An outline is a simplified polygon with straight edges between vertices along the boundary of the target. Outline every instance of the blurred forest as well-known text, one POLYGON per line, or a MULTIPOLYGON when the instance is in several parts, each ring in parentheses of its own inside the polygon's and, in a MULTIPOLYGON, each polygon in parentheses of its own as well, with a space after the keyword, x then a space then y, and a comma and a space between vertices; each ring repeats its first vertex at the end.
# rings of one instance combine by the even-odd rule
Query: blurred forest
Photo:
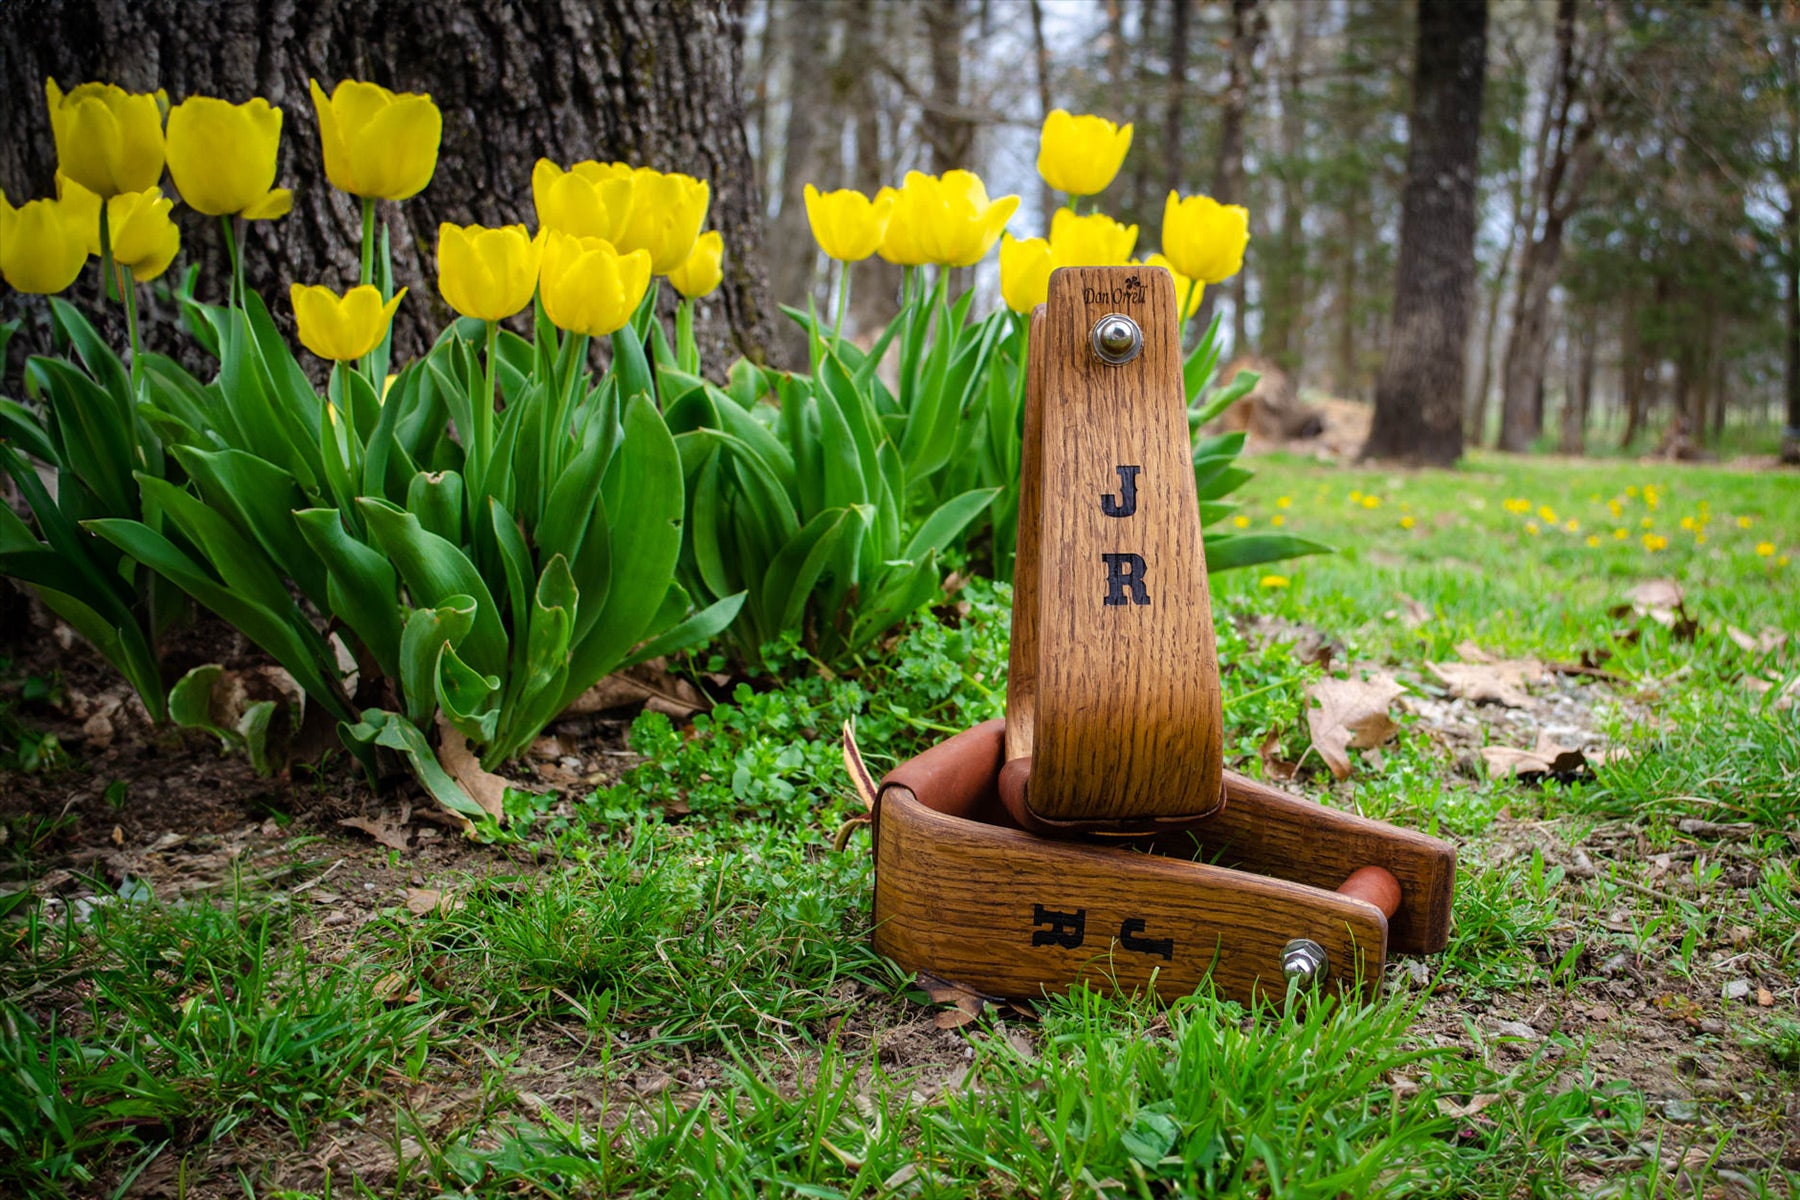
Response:
MULTIPOLYGON (((1303 388, 1351 399, 1372 400, 1390 340, 1419 15, 1414 0, 750 0, 745 11, 746 122, 766 204, 771 293, 789 303, 824 302, 830 277, 807 232, 803 186, 875 188, 913 170, 976 169, 994 194, 1022 194, 1015 235, 1042 233, 1053 203, 1032 169, 1043 112, 1061 106, 1135 124, 1133 153, 1099 208, 1142 227, 1139 247, 1151 248, 1167 191, 1202 192, 1249 206, 1253 239, 1244 272, 1207 298, 1228 336, 1228 354, 1257 354, 1279 363, 1303 388)), ((1487 11, 1471 311, 1461 401, 1469 443, 1569 452, 1656 451, 1681 456, 1773 449, 1787 426, 1786 453, 1800 449, 1800 1, 1658 2, 1651 0, 1497 0, 1487 11)), ((890 314, 898 272, 882 288, 863 276, 853 304, 865 330, 890 314)), ((991 261, 975 285, 998 291, 991 261)))

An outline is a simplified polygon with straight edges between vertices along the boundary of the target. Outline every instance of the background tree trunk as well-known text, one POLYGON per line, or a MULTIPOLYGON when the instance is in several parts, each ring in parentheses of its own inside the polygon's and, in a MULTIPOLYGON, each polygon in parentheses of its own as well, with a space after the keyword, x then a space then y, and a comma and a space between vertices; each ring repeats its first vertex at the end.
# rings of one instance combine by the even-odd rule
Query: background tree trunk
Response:
MULTIPOLYGON (((282 322, 288 320, 285 286, 295 280, 343 285, 357 277, 359 214, 355 200, 327 186, 307 80, 315 77, 327 90, 346 77, 432 95, 444 115, 442 145, 434 181, 418 198, 377 208, 391 232, 397 281, 411 290, 398 319, 395 344, 403 355, 417 352, 450 315, 434 284, 438 223, 535 224, 529 179, 534 161, 621 160, 708 178, 712 189, 711 226, 722 231, 726 245, 725 284, 702 308, 701 335, 709 366, 721 373, 737 351, 760 359, 770 341, 772 312, 763 261, 761 202, 741 118, 741 4, 736 0, 595 0, 375 0, 330 6, 298 0, 222 0, 202 5, 173 0, 17 0, 0 6, 0 104, 9 128, 0 145, 0 175, 13 199, 52 194, 55 157, 43 91, 46 76, 68 88, 88 80, 111 81, 132 90, 166 89, 173 101, 198 93, 238 102, 260 94, 284 111, 279 183, 296 191, 294 213, 279 221, 250 223, 247 270, 282 322)), ((217 222, 177 207, 186 263, 203 263, 202 294, 223 298, 226 278, 217 222)))
POLYGON ((1184 131, 1191 0, 1170 0, 1170 25, 1166 112, 1164 142, 1165 190, 1180 190, 1184 163, 1182 149, 1184 131))
POLYGON ((1386 361, 1377 382, 1374 419, 1361 455, 1443 465, 1454 462, 1462 452, 1462 404, 1466 346, 1475 280, 1474 246, 1477 151, 1485 71, 1487 3, 1442 4, 1419 0, 1413 111, 1401 224, 1394 325, 1386 361))
MULTIPOLYGON (((1214 173, 1213 198, 1224 204, 1245 204, 1244 167, 1244 127, 1252 74, 1262 28, 1259 0, 1232 0, 1231 34, 1226 87, 1220 102, 1220 137, 1214 173)), ((1229 283, 1233 299, 1231 355, 1242 354, 1246 348, 1246 291, 1247 271, 1240 271, 1229 283)), ((1209 326, 1215 311, 1218 288, 1208 289, 1197 314, 1196 327, 1203 330, 1209 326)))

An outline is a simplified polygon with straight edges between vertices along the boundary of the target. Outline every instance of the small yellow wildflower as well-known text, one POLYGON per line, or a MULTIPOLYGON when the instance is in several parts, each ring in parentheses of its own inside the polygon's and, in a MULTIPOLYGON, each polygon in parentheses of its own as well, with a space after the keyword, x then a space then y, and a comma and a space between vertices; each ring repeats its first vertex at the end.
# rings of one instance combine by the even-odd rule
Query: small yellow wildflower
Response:
POLYGON ((1664 536, 1651 533, 1642 535, 1642 543, 1647 551, 1654 553, 1667 547, 1669 541, 1664 536))
POLYGON ((1742 529, 1748 529, 1752 527, 1753 521, 1751 517, 1747 516, 1739 516, 1736 521, 1738 527, 1742 529))
POLYGON ((1607 501, 1607 507, 1611 516, 1616 520, 1621 518, 1623 509, 1619 501, 1615 500, 1607 501))
POLYGON ((1775 565, 1778 567, 1786 567, 1789 562, 1789 556, 1784 554, 1775 559, 1775 565))
POLYGON ((1538 535, 1540 531, 1540 525, 1535 521, 1528 521, 1525 527, 1527 533, 1534 536, 1538 535))
POLYGON ((1517 498, 1510 498, 1503 501, 1503 507, 1505 511, 1515 514, 1521 514, 1529 512, 1532 506, 1528 500, 1517 498))
POLYGON ((1399 525, 1402 529, 1407 530, 1413 529, 1416 523, 1414 516, 1406 515, 1400 518, 1399 525))
POLYGON ((1652 528, 1654 524, 1653 518, 1646 516, 1641 519, 1640 524, 1642 528, 1652 528))
POLYGON ((1288 509, 1291 505, 1291 498, 1287 496, 1280 496, 1275 501, 1276 507, 1280 509, 1288 509))
POLYGON ((1629 538, 1629 533, 1627 529, 1621 527, 1613 529, 1613 535, 1616 540, 1625 540, 1629 538))
POLYGON ((1695 543, 1697 546, 1706 544, 1708 537, 1704 532, 1698 532, 1695 537, 1695 543))
POLYGON ((1259 581, 1260 587, 1273 589, 1290 587, 1290 580, 1286 575, 1270 574, 1262 577, 1259 581))
POLYGON ((1270 518, 1270 524, 1275 527, 1285 526, 1286 520, 1285 514, 1277 513, 1270 518))
POLYGON ((1380 505, 1382 501, 1380 497, 1375 495, 1365 495, 1360 502, 1364 508, 1372 510, 1380 505))
POLYGON ((1637 497, 1639 489, 1634 484, 1625 488, 1625 494, 1629 497, 1637 497))
POLYGON ((1586 544, 1589 548, 1598 548, 1601 544, 1601 538, 1596 534, 1589 534, 1585 540, 1586 544))
POLYGON ((1682 529, 1688 531, 1692 531, 1697 527, 1693 517, 1689 516, 1685 516, 1680 519, 1679 525, 1682 529))
POLYGON ((1578 532, 1580 528, 1580 522, 1574 518, 1570 518, 1564 522, 1564 527, 1569 533, 1578 532))
POLYGON ((1363 498, 1363 493, 1359 489, 1350 491, 1348 498, 1353 503, 1360 503, 1363 498))
POLYGON ((1248 528, 1251 522, 1249 517, 1240 514, 1233 517, 1232 523, 1237 528, 1241 529, 1248 528))
POLYGON ((1556 524, 1558 519, 1556 513, 1551 507, 1545 505, 1539 507, 1537 511, 1540 518, 1546 523, 1552 525, 1556 524))
POLYGON ((1757 543, 1755 550, 1756 555, 1760 557, 1769 557, 1773 555, 1775 551, 1774 543, 1764 541, 1757 543))

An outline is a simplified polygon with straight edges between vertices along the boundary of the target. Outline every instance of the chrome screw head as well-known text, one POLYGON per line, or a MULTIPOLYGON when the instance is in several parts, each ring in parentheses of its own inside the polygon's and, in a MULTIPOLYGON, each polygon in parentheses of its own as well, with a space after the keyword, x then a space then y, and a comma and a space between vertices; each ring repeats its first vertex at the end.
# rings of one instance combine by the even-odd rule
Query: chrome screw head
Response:
POLYGON ((1100 317, 1091 330, 1091 343, 1095 353, 1101 360, 1113 365, 1122 365, 1135 359, 1143 350, 1143 334, 1136 322, 1124 314, 1113 313, 1100 317))
POLYGON ((1321 945, 1310 939, 1300 938, 1289 941, 1284 947, 1282 953, 1282 968, 1285 978, 1298 981, 1303 987, 1322 980, 1329 974, 1329 960, 1327 952, 1321 945))

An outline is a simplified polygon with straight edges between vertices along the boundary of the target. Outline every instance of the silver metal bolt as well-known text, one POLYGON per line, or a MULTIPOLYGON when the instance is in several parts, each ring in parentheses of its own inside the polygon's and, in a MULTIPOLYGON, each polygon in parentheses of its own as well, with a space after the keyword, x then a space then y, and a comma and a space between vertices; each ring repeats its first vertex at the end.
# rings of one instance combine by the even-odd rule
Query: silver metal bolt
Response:
POLYGON ((1284 947, 1282 953, 1282 968, 1285 978, 1296 980, 1304 986, 1324 979, 1329 973, 1330 966, 1327 952, 1321 945, 1310 939, 1300 938, 1289 941, 1284 947))
POLYGON ((1091 343, 1095 353, 1101 360, 1113 365, 1123 365, 1135 359, 1143 350, 1143 334, 1136 322, 1124 314, 1112 313, 1101 317, 1094 325, 1091 334, 1091 343))

